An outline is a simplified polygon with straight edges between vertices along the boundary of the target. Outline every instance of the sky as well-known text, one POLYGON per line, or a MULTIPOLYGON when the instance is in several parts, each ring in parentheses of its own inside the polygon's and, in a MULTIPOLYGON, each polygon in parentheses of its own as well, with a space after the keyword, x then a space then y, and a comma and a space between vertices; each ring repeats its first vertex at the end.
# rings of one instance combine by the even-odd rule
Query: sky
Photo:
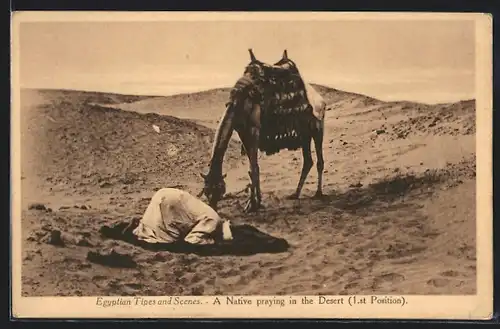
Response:
POLYGON ((475 21, 436 21, 421 21, 340 20, 336 21, 201 21, 183 22, 179 21, 117 22, 25 22, 20 25, 20 87, 41 88, 59 88, 114 92, 130 94, 166 95, 232 86, 241 75, 249 60, 248 48, 252 48, 257 58, 265 62, 273 63, 279 60, 285 48, 306 81, 375 97, 384 100, 410 100, 432 103, 474 98, 475 50, 475 21))

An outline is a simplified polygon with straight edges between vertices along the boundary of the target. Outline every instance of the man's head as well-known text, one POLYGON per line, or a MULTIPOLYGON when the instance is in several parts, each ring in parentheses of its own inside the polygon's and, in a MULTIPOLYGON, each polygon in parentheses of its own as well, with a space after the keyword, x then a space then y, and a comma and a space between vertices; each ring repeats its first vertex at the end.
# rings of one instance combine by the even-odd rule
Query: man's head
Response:
POLYGON ((224 180, 226 176, 225 174, 215 178, 211 175, 207 175, 202 173, 200 174, 204 181, 204 186, 199 196, 200 198, 203 194, 207 197, 209 205, 215 210, 217 210, 217 204, 223 197, 226 192, 226 185, 224 180))

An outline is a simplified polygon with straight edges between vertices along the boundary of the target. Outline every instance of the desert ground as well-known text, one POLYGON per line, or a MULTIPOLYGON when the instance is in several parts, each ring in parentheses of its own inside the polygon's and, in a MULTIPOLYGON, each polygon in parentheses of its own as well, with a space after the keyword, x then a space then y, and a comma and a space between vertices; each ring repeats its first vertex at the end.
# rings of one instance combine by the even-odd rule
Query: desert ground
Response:
POLYGON ((475 100, 444 104, 426 104, 403 101, 389 102, 314 84, 327 103, 324 146, 325 167, 323 200, 312 199, 316 186, 316 167, 312 169, 299 201, 285 199, 296 188, 302 164, 301 151, 284 151, 272 156, 260 155, 260 164, 264 209, 254 214, 244 214, 243 209, 248 197, 245 187, 249 183, 247 157, 240 154, 240 145, 235 133, 225 158, 224 168, 228 193, 218 209, 235 223, 251 224, 262 231, 288 241, 291 247, 284 253, 262 253, 249 256, 203 256, 162 251, 148 251, 123 242, 103 238, 99 232, 100 226, 141 216, 154 192, 161 187, 179 187, 197 195, 203 184, 199 172, 206 172, 215 128, 228 98, 229 89, 216 89, 198 93, 169 96, 134 96, 66 90, 43 90, 25 89, 21 90, 22 232, 22 295, 28 296, 176 295, 391 294, 476 294, 475 147, 475 100), (93 263, 87 259, 88 251, 111 250, 130 256, 137 265, 129 268, 115 268, 93 263), (53 232, 60 232, 63 243, 53 244, 53 232))

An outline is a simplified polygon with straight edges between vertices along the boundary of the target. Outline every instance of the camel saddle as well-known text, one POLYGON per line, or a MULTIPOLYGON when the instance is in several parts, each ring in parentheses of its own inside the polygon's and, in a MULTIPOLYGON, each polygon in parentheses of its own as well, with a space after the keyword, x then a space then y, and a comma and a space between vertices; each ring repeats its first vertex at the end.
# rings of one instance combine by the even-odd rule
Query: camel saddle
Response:
POLYGON ((305 84, 295 64, 291 60, 281 65, 269 65, 261 62, 261 75, 254 78, 260 98, 261 106, 261 128, 259 148, 268 155, 276 153, 283 149, 294 150, 301 148, 303 143, 303 137, 308 134, 311 120, 314 120, 313 109, 307 97, 305 84))

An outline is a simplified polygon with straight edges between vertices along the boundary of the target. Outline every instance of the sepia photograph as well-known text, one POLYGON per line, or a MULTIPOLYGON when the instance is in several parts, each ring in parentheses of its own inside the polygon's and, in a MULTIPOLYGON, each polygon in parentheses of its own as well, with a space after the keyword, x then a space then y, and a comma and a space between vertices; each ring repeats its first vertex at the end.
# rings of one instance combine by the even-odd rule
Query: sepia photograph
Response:
POLYGON ((15 30, 12 121, 17 178, 13 175, 13 239, 19 294, 23 299, 58 297, 95 297, 89 305, 126 306, 148 296, 219 296, 223 307, 247 303, 244 296, 261 296, 256 306, 283 312, 293 296, 309 296, 297 304, 351 304, 351 296, 367 296, 366 303, 377 306, 411 304, 410 296, 449 297, 492 295, 491 250, 491 172, 491 67, 481 70, 478 65, 489 59, 491 22, 478 24, 481 14, 440 16, 382 15, 319 16, 267 15, 198 14, 147 16, 121 20, 92 13, 76 18, 70 14, 22 20, 22 12, 15 30), (479 182, 487 184, 480 195, 479 182), (481 111, 483 128, 477 120, 481 111))

